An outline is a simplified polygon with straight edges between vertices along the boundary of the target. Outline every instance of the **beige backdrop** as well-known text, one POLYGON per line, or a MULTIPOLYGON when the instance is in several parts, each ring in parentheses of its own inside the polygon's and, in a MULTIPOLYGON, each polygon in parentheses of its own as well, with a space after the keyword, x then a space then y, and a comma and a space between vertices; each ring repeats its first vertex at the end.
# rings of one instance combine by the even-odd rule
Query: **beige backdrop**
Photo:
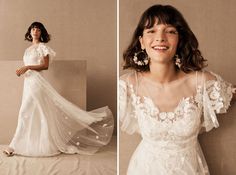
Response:
MULTIPOLYGON (((48 31, 52 36, 52 40, 47 44, 50 46, 56 51, 57 55, 55 59, 60 60, 87 60, 87 110, 90 110, 107 105, 111 108, 116 118, 116 0, 104 0, 100 1, 92 0, 34 0, 0 0, 0 19, 1 23, 0 28, 0 36, 1 40, 0 45, 0 60, 21 60, 25 49, 29 46, 30 42, 24 41, 24 36, 30 24, 35 21, 39 21, 43 23, 48 31)), ((4 114, 3 112, 0 116, 0 121, 7 120, 4 115, 4 114)), ((7 88, 5 91, 0 93, 0 99, 1 97, 1 93, 7 93, 7 88)), ((21 85, 16 83, 16 88, 21 85)), ((0 83, 4 83, 2 79, 0 83)))
MULTIPOLYGON (((208 59, 209 69, 223 76, 227 80, 236 85, 236 78, 235 80, 236 70, 235 68, 236 64, 235 58, 236 42, 236 24, 235 20, 236 12, 236 1, 232 0, 222 1, 224 0, 207 0, 203 1, 185 0, 134 0, 120 0, 120 60, 122 60, 122 52, 127 47, 135 28, 142 13, 149 7, 157 3, 164 4, 169 4, 174 6, 181 11, 198 39, 200 44, 200 48, 205 58, 208 59)), ((220 124, 220 128, 204 134, 200 136, 200 141, 204 152, 212 175, 236 175, 236 168, 235 164, 236 160, 236 106, 235 103, 227 115, 219 117, 220 124)), ((128 136, 122 132, 120 134, 120 174, 123 175, 125 174, 129 159, 135 148, 140 141, 140 137, 137 135, 128 136)), ((121 71, 121 75, 125 72, 121 71)))

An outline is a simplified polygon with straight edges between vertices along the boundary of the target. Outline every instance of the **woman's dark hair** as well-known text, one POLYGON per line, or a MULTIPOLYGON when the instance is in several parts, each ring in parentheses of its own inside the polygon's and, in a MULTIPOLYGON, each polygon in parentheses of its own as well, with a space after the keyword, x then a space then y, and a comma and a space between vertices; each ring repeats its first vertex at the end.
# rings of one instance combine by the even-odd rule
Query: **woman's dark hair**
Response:
MULTIPOLYGON (((205 60, 201 54, 200 50, 198 48, 198 41, 180 12, 175 8, 169 5, 154 5, 146 10, 141 17, 137 27, 136 28, 131 42, 127 49, 123 53, 124 64, 123 69, 131 68, 141 72, 150 71, 149 65, 139 65, 135 64, 133 58, 134 54, 141 51, 141 45, 139 41, 139 37, 144 35, 143 34, 144 29, 150 28, 154 26, 157 20, 159 24, 168 24, 174 26, 178 32, 179 36, 179 42, 177 48, 176 53, 181 59, 182 64, 180 69, 187 73, 193 71, 200 70, 207 65, 205 65, 205 60)), ((179 68, 176 66, 177 70, 179 68)))
POLYGON ((30 33, 31 33, 31 29, 33 28, 37 28, 40 29, 41 33, 40 39, 39 37, 40 42, 46 43, 50 41, 50 36, 47 31, 43 24, 39 22, 33 22, 29 27, 25 35, 25 40, 27 40, 31 42, 32 42, 32 37, 30 33))

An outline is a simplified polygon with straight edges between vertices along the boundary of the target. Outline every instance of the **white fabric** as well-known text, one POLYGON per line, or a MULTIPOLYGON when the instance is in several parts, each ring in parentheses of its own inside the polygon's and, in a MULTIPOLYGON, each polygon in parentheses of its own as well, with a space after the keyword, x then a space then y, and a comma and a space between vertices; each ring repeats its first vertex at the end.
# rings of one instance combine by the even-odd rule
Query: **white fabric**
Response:
POLYGON ((73 155, 61 154, 56 156, 50 157, 34 157, 18 156, 8 157, 1 152, 8 146, 4 145, 0 145, 0 174, 3 175, 117 175, 117 171, 116 162, 117 158, 116 149, 116 137, 113 137, 108 145, 100 149, 101 150, 92 156, 88 155, 75 154, 73 155))
POLYGON ((52 61, 54 56, 55 58, 56 54, 50 47, 49 47, 43 43, 38 43, 40 44, 30 46, 30 47, 26 49, 23 58, 25 66, 26 65, 37 65, 43 62, 45 60, 42 58, 48 55, 50 56, 50 64, 52 61))
POLYGON ((130 134, 137 132, 141 132, 142 140, 138 147, 131 158, 127 173, 129 175, 141 175, 145 174, 152 175, 208 175, 209 173, 207 165, 197 139, 199 133, 202 129, 209 131, 214 127, 218 127, 218 122, 215 114, 225 112, 229 106, 232 96, 232 94, 235 90, 232 85, 224 81, 218 75, 207 72, 194 72, 185 76, 168 84, 159 84, 145 77, 140 73, 133 72, 123 75, 120 79, 120 118, 122 122, 121 129, 130 134))
MULTIPOLYGON (((114 124, 112 114, 108 107, 105 107, 89 112, 84 111, 67 100, 58 94, 55 90, 43 77, 39 71, 28 70, 25 74, 22 102, 19 114, 17 128, 14 136, 9 146, 14 149, 15 154, 30 156, 51 156, 62 152, 71 154, 75 153, 86 154, 94 154, 99 148, 108 143, 112 135, 114 124)), ((50 59, 56 53, 50 48, 44 44, 40 43, 39 45, 30 47, 25 51, 24 58, 24 65, 35 65, 39 64, 43 61, 43 57, 49 55, 50 59)))

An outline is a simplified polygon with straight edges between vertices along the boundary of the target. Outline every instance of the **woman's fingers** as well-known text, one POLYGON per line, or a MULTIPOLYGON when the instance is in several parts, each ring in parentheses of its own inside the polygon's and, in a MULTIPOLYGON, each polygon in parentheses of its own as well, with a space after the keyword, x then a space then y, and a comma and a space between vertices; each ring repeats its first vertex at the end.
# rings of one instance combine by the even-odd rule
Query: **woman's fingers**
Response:
POLYGON ((19 76, 25 72, 24 68, 19 68, 21 69, 16 70, 16 74, 19 76))
POLYGON ((27 67, 23 67, 21 68, 16 70, 16 74, 19 76, 25 73, 28 69, 27 67))
POLYGON ((17 72, 16 70, 16 75, 19 76, 21 75, 18 70, 17 72))

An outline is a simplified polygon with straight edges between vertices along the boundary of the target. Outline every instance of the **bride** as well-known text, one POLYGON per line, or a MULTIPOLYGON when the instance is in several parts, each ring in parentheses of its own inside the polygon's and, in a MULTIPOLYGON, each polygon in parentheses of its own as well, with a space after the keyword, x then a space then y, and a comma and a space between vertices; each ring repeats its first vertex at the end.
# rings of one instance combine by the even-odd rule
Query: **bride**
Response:
POLYGON ((180 12, 172 6, 166 5, 154 5, 146 10, 141 17, 135 31, 131 42, 124 54, 124 68, 134 70, 121 76, 120 81, 120 103, 119 107, 121 124, 121 129, 129 134, 137 132, 141 134, 142 140, 133 154, 129 164, 127 174, 134 175, 209 175, 209 171, 205 159, 198 142, 198 134, 204 131, 209 131, 213 128, 219 126, 216 114, 225 113, 229 107, 232 99, 236 100, 235 89, 232 84, 225 81, 218 75, 203 70, 206 61, 202 56, 198 48, 198 41, 180 12))
POLYGON ((32 45, 25 50, 23 59, 25 66, 22 67, 16 70, 17 77, 18 76, 24 75, 24 87, 21 107, 19 113, 17 129, 8 149, 4 150, 4 153, 9 156, 16 154, 26 156, 50 156, 62 153, 75 154, 73 153, 86 154, 93 154, 101 147, 108 143, 112 135, 114 123, 113 122, 113 117, 108 107, 100 108, 90 112, 87 112, 82 110, 58 94, 52 86, 45 80, 41 74, 42 71, 49 69, 49 63, 55 55, 55 52, 45 44, 50 40, 50 36, 42 23, 37 22, 33 22, 25 35, 25 40, 32 42, 32 45))

